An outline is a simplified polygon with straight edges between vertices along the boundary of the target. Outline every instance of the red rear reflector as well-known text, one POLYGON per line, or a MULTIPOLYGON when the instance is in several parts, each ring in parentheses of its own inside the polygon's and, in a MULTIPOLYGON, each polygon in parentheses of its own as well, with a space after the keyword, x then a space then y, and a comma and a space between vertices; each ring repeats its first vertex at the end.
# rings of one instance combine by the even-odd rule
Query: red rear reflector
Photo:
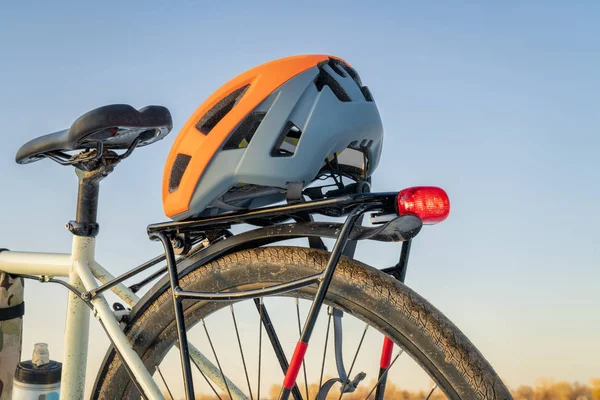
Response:
POLYGON ((412 214, 417 216, 422 220, 423 224, 435 224, 441 222, 447 218, 450 212, 450 205, 449 198, 445 191, 438 187, 421 186, 404 189, 397 194, 397 207, 398 215, 412 214))

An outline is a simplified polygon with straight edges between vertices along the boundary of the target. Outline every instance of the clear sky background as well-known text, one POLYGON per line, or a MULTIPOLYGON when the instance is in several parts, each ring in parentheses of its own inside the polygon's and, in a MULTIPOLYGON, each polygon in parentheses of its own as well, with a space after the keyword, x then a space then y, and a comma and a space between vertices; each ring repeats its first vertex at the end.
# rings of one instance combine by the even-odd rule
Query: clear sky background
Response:
MULTIPOLYGON (((539 377, 585 381, 600 374, 600 254, 598 250, 600 218, 600 2, 529 1, 477 4, 473 2, 250 2, 4 2, 0 7, 0 171, 0 246, 16 250, 70 252, 70 236, 63 226, 75 214, 76 178, 71 170, 46 161, 19 167, 13 160, 19 146, 38 135, 66 128, 81 114, 103 104, 128 103, 136 107, 159 103, 171 109, 175 125, 172 134, 160 143, 139 150, 102 183, 99 216, 98 260, 117 275, 160 252, 160 245, 147 240, 145 226, 164 219, 160 197, 163 168, 169 148, 181 126, 206 97, 227 80, 249 68, 272 59, 301 53, 330 53, 347 59, 357 70, 374 95, 385 125, 385 147, 374 181, 374 190, 396 190, 413 185, 438 185, 448 190, 453 210, 447 222, 425 229, 414 242, 407 283, 438 307, 467 334, 510 386, 534 382, 539 377)), ((35 341, 49 341, 52 354, 60 358, 64 312, 64 289, 28 283, 25 347, 27 357, 35 341)), ((396 261, 398 247, 367 245, 361 247, 357 256, 375 266, 385 267, 396 261)), ((95 323, 89 368, 98 367, 107 344, 95 323)))

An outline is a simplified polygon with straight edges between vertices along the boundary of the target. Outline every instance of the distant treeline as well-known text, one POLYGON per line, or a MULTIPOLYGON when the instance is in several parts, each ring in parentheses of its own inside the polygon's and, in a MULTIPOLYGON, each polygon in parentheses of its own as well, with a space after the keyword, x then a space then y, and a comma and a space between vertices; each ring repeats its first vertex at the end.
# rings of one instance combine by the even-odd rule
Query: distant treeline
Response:
POLYGON ((600 378, 596 378, 591 380, 588 384, 584 384, 576 382, 572 383, 561 381, 557 381, 546 379, 541 380, 533 387, 523 385, 512 391, 515 400, 600 400, 600 378))
MULTIPOLYGON (((576 382, 572 383, 547 379, 539 380, 537 384, 533 386, 522 385, 511 391, 515 400, 600 400, 600 378, 596 378, 586 384, 576 382)), ((385 393, 385 399, 402 400, 424 400, 430 391, 408 391, 389 383, 385 393)), ((375 384, 374 380, 370 385, 362 385, 353 393, 346 393, 341 399, 346 400, 365 400, 375 384)), ((274 385, 267 394, 261 392, 261 399, 277 399, 281 386, 274 385)), ((339 400, 339 386, 338 385, 328 393, 327 400, 339 400)), ((315 399, 318 388, 318 384, 309 384, 309 399, 315 399)), ((431 395, 430 400, 438 400, 447 399, 439 389, 431 395)), ((215 399, 216 395, 198 395, 195 400, 210 400, 215 399)), ((305 386, 300 382, 299 387, 304 399, 306 391, 305 386)), ((224 400, 231 400, 226 393, 219 396, 224 400)), ((373 392, 368 399, 374 399, 373 392)), ((253 393, 255 398, 258 393, 253 393)), ((164 398, 169 398, 167 394, 164 398)))

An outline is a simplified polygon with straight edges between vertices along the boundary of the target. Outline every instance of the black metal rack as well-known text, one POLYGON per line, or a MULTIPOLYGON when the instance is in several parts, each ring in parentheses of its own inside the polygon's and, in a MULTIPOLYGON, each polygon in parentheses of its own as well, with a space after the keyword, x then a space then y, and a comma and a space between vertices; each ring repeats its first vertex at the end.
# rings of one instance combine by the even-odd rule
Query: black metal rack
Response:
MULTIPOLYGON (((385 271, 402 281, 406 271, 411 239, 420 231, 422 224, 420 218, 410 215, 392 217, 388 222, 372 227, 364 227, 355 225, 365 213, 370 212, 387 215, 396 213, 396 193, 362 193, 332 198, 263 208, 254 210, 179 222, 169 222, 150 225, 147 230, 150 237, 163 243, 167 265, 162 271, 168 272, 173 299, 180 346, 180 354, 187 399, 194 399, 194 392, 182 303, 183 299, 219 301, 243 300, 284 293, 310 285, 319 284, 294 355, 288 365, 285 359, 286 377, 279 399, 287 399, 292 392, 301 361, 309 341, 321 307, 338 262, 348 242, 367 239, 383 241, 404 242, 399 263, 385 271), (186 239, 187 235, 228 229, 234 225, 244 223, 259 225, 263 227, 219 240, 215 243, 196 252, 192 250, 195 265, 201 265, 221 255, 239 249, 259 246, 298 237, 315 238, 327 237, 336 239, 326 267, 321 273, 265 288, 238 292, 216 293, 201 293, 186 291, 179 286, 178 264, 173 245, 178 237, 186 239), (332 223, 314 222, 306 215, 319 214, 346 218, 345 223, 332 223), (281 224, 288 219, 305 222, 281 224)), ((96 295, 117 283, 156 264, 157 258, 150 262, 98 288, 92 295, 96 295)))

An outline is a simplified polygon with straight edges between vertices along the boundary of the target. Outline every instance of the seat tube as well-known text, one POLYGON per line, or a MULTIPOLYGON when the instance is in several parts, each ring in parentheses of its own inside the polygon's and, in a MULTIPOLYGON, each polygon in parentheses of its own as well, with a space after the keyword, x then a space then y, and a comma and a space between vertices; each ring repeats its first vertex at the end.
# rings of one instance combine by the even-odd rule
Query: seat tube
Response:
MULTIPOLYGON (((85 384, 88 344, 90 308, 75 293, 69 292, 68 297, 66 322, 64 340, 64 350, 60 398, 69 399, 83 399, 85 384)), ((73 235, 72 258, 73 266, 77 263, 88 264, 87 260, 93 260, 94 256, 95 238, 73 235)), ((69 283, 82 293, 86 291, 81 280, 72 266, 69 276, 69 283)))
MULTIPOLYGON (((95 250, 95 237, 98 232, 97 213, 99 186, 99 182, 102 177, 99 171, 91 172, 76 170, 79 180, 79 191, 78 195, 76 219, 67 223, 67 229, 73 234, 72 251, 72 265, 69 276, 69 283, 82 293, 86 291, 84 286, 74 267, 78 264, 88 268, 94 262, 95 250)), ((88 345, 90 310, 83 300, 70 291, 68 295, 67 313, 64 340, 64 351, 60 399, 83 399, 84 394, 88 345)))

